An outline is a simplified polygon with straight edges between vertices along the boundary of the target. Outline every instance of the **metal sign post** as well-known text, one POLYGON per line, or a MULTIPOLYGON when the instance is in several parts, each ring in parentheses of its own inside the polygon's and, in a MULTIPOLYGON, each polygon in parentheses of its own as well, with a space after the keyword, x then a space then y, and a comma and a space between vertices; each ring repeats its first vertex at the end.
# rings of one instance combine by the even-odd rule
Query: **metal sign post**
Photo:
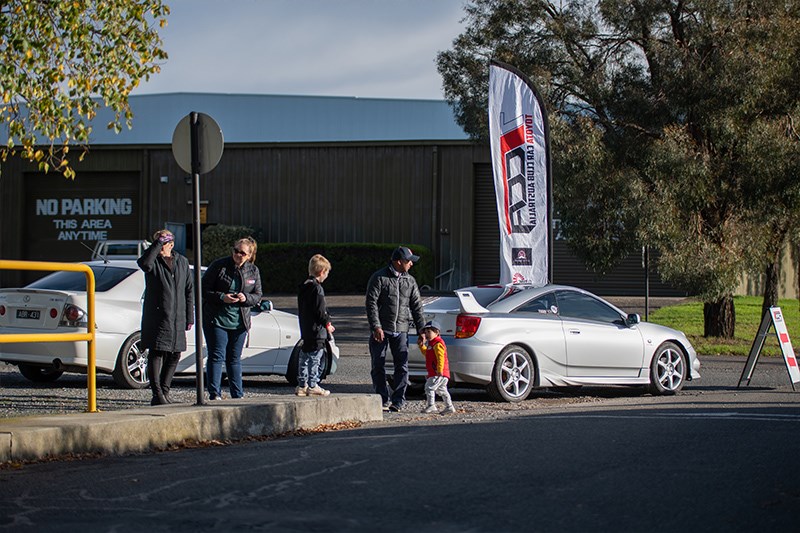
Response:
POLYGON ((202 313, 201 238, 200 215, 200 174, 209 172, 216 166, 221 157, 224 143, 221 130, 213 118, 201 113, 193 112, 179 122, 173 134, 172 150, 176 160, 181 168, 192 175, 193 195, 193 239, 195 310, 195 358, 197 405, 204 405, 203 352, 202 313))
POLYGON ((644 272, 645 298, 645 316, 644 320, 649 322, 649 302, 650 288, 649 265, 649 246, 645 245, 642 248, 642 265, 644 272))

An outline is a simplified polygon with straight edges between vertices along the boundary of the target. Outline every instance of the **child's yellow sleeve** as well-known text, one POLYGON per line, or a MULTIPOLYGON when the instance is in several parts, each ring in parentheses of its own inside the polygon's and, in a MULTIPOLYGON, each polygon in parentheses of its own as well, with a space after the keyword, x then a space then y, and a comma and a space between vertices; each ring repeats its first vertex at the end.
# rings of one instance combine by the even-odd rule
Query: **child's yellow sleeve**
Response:
POLYGON ((446 353, 444 345, 440 343, 437 343, 434 348, 435 364, 436 371, 437 375, 442 375, 444 370, 444 364, 446 353))

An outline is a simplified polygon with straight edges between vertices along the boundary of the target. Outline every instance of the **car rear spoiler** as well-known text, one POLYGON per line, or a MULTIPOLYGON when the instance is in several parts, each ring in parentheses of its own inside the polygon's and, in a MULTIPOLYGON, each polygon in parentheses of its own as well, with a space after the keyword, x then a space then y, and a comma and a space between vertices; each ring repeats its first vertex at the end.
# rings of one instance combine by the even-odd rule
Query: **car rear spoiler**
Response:
POLYGON ((471 291, 456 290, 455 293, 459 299, 462 313, 480 314, 485 313, 491 312, 478 303, 471 291))

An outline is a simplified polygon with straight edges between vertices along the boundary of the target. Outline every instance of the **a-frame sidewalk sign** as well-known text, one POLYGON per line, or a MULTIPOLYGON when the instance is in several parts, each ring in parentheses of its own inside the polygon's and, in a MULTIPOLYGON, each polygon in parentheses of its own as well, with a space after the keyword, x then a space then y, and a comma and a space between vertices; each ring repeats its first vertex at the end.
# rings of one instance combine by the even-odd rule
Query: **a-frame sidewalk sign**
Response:
POLYGON ((794 392, 796 383, 800 382, 800 370, 789 336, 780 307, 772 307, 765 313, 754 341, 744 369, 739 381, 737 388, 746 380, 746 385, 749 385, 753 372, 771 324, 773 326, 780 345, 791 383, 794 392))

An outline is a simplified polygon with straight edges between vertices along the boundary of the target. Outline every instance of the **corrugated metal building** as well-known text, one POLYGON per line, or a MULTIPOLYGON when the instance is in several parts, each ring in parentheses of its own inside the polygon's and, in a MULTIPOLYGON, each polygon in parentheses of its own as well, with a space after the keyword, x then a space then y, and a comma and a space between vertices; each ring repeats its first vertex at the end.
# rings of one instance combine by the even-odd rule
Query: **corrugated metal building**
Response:
MULTIPOLYGON (((299 96, 176 93, 131 97, 135 127, 115 135, 104 126, 111 118, 107 110, 96 117, 90 151, 83 162, 75 164, 77 178, 72 182, 56 174, 42 174, 32 165, 14 158, 3 165, 0 187, 1 216, 0 257, 11 259, 76 261, 86 259, 96 239, 142 239, 167 223, 192 223, 192 193, 189 177, 177 164, 171 152, 172 133, 180 120, 194 110, 213 117, 224 132, 225 149, 218 167, 201 177, 201 194, 206 222, 245 225, 261 229, 267 242, 340 242, 415 243, 430 247, 436 255, 437 289, 497 281, 499 269, 499 241, 488 147, 470 143, 445 101, 299 96)), ((644 275, 638 258, 632 258, 610 276, 600 279, 585 271, 560 240, 555 243, 555 282, 575 284, 605 294, 643 294, 644 275)), ((7 286, 20 283, 19 273, 0 272, 0 284, 7 286)), ((676 294, 656 279, 651 284, 651 295, 676 294)))

